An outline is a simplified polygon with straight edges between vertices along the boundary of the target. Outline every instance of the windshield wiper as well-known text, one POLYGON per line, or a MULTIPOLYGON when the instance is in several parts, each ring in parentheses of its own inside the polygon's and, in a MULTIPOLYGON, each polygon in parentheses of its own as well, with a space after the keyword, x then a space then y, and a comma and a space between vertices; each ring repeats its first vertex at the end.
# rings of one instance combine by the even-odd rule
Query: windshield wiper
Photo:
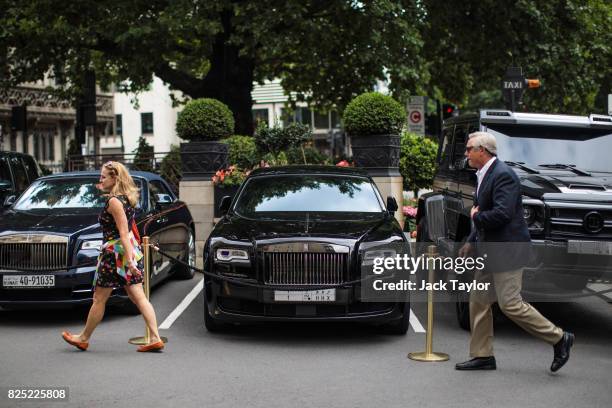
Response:
POLYGON ((504 161, 504 162, 510 166, 517 167, 532 174, 538 174, 541 173, 537 170, 531 167, 525 165, 524 162, 504 161))
POLYGON ((556 169, 566 169, 571 171, 575 173, 576 174, 584 176, 591 176, 591 173, 581 170, 577 168, 572 164, 555 163, 551 164, 540 164, 537 166, 556 169))

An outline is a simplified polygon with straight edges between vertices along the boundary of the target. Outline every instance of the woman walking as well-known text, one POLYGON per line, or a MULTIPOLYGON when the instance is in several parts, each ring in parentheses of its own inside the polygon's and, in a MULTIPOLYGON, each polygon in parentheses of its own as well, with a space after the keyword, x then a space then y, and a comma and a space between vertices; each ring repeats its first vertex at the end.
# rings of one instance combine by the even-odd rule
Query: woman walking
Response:
POLYGON ((159 336, 154 309, 146 297, 142 285, 143 255, 139 244, 130 228, 134 226, 134 210, 139 198, 138 190, 126 167, 120 163, 110 161, 102 165, 99 188, 109 196, 99 218, 103 233, 103 244, 99 258, 94 279, 94 296, 85 327, 77 336, 66 331, 61 334, 65 341, 81 350, 87 350, 92 333, 103 318, 106 303, 114 288, 123 286, 130 299, 140 311, 151 334, 151 343, 138 347, 138 352, 161 351, 165 346, 159 336))

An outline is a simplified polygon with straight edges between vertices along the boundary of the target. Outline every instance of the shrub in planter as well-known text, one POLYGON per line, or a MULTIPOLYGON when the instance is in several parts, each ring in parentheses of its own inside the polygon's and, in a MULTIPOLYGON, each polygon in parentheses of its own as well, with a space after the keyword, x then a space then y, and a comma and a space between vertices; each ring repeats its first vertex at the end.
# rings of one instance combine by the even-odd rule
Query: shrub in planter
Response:
POLYGON ((298 123, 293 123, 284 128, 277 125, 271 127, 261 124, 256 130, 254 138, 258 151, 262 154, 270 153, 276 157, 279 153, 292 148, 299 148, 307 141, 311 139, 312 134, 310 128, 306 125, 298 123))
POLYGON ((182 139, 192 141, 215 141, 231 135, 234 131, 235 122, 231 111, 225 104, 217 100, 208 98, 201 98, 188 102, 178 116, 176 126, 177 135, 182 139))
POLYGON ((259 157, 256 145, 253 137, 250 136, 234 135, 222 141, 227 144, 229 148, 229 152, 228 161, 235 164, 238 168, 251 168, 259 163, 259 157))
POLYGON ((414 192, 414 197, 417 197, 419 189, 432 187, 436 169, 436 159, 438 147, 437 143, 427 138, 412 133, 406 132, 401 136, 401 147, 400 170, 403 180, 405 190, 414 192))
POLYGON ((190 101, 179 115, 177 121, 176 130, 179 137, 190 142, 181 144, 181 152, 183 179, 207 179, 218 170, 227 167, 228 145, 217 141, 221 138, 229 136, 234 132, 234 121, 232 113, 226 105, 219 101, 212 99, 204 98, 190 101))
POLYGON ((402 105, 391 97, 374 92, 360 95, 351 101, 346 108, 343 115, 343 121, 348 134, 351 138, 353 156, 356 166, 366 168, 372 176, 399 176, 400 140, 400 133, 406 118, 406 112, 402 105))
POLYGON ((346 131, 352 136, 378 135, 385 134, 399 134, 401 131, 406 119, 406 112, 403 106, 390 96, 385 95, 375 92, 371 92, 360 95, 352 100, 347 106, 343 115, 343 121, 346 131))

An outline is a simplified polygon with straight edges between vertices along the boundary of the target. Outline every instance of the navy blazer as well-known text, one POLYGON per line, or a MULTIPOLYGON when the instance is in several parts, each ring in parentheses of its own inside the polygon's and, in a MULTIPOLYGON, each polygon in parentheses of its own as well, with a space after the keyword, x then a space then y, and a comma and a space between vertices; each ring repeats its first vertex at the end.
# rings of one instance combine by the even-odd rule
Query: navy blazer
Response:
POLYGON ((485 264, 492 272, 516 269, 526 265, 531 257, 530 244, 531 240, 528 228, 524 217, 520 182, 515 172, 500 160, 496 159, 489 168, 474 198, 474 205, 479 207, 479 211, 473 218, 474 227, 468 239, 469 242, 477 242, 478 253, 486 252, 489 258, 485 264), (513 244, 485 244, 501 242, 511 243, 513 244))

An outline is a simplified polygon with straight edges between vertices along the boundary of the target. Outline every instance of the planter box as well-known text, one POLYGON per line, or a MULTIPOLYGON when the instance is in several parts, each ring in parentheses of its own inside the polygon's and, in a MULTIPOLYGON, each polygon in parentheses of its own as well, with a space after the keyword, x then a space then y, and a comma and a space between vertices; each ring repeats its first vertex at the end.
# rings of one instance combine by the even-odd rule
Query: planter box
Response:
POLYGON ((382 176, 400 176, 399 170, 400 150, 400 135, 368 135, 366 136, 351 136, 351 144, 355 165, 366 169, 371 176, 379 177, 382 176))
POLYGON ((226 196, 232 196, 236 194, 239 188, 239 185, 231 186, 225 186, 221 185, 214 185, 214 217, 217 218, 221 217, 222 215, 219 210, 219 206, 223 197, 226 196))
POLYGON ((181 143, 180 147, 181 151, 181 156, 183 180, 210 180, 216 171, 228 167, 228 145, 217 141, 202 141, 198 142, 181 143))

